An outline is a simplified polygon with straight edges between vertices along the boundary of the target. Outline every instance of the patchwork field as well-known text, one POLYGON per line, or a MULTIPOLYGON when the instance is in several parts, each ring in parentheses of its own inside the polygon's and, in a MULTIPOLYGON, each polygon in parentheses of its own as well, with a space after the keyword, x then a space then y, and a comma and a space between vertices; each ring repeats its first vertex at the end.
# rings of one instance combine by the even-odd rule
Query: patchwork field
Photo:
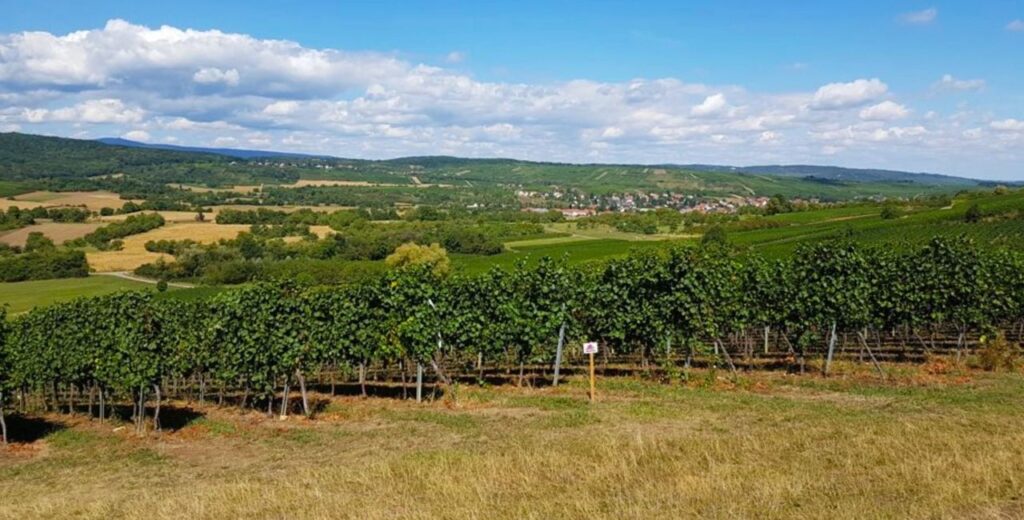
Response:
POLYGON ((15 246, 23 246, 31 232, 38 232, 42 233, 56 244, 61 244, 66 241, 82 237, 93 231, 103 224, 99 222, 77 223, 66 223, 44 222, 5 232, 0 232, 0 242, 15 246))
POLYGON ((227 225, 208 222, 191 222, 187 223, 174 223, 143 233, 126 237, 123 241, 123 248, 119 251, 95 251, 87 253, 87 260, 91 269, 97 272, 130 271, 146 263, 154 262, 161 257, 169 261, 174 258, 168 255, 146 251, 144 244, 151 240, 180 240, 189 239, 202 243, 212 243, 222 239, 232 239, 240 232, 249 230, 251 226, 238 224, 227 225))
MULTIPOLYGON (((233 408, 182 402, 163 405, 164 432, 137 439, 121 421, 105 424, 82 416, 52 415, 8 419, 16 443, 0 454, 0 518, 195 518, 762 518, 1017 518, 1024 514, 1024 437, 1024 378, 1017 374, 934 373, 922 368, 895 369, 887 384, 867 375, 869 367, 842 368, 847 373, 830 379, 779 374, 743 374, 737 384, 697 371, 689 384, 666 385, 634 379, 599 379, 599 402, 589 405, 581 379, 558 388, 460 387, 432 402, 420 404, 391 397, 312 394, 321 411, 312 421, 293 416, 286 420, 233 408)), ((342 384, 341 393, 350 395, 356 388, 342 384)), ((371 385, 371 395, 387 389, 371 385)))
POLYGON ((83 206, 92 211, 99 211, 102 207, 119 208, 128 200, 123 200, 115 193, 104 191, 74 192, 60 192, 36 191, 16 196, 12 199, 0 199, 0 210, 13 206, 24 208, 38 207, 83 206))

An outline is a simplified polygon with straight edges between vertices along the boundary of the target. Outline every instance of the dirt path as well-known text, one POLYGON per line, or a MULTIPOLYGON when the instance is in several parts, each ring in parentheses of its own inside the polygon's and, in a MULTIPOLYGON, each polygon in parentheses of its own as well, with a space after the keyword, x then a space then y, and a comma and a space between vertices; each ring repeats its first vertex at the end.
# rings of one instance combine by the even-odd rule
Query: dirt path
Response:
MULTIPOLYGON (((153 284, 158 284, 157 280, 137 276, 127 271, 111 271, 113 272, 92 273, 89 275, 96 276, 111 276, 142 283, 153 284)), ((196 285, 179 282, 168 282, 168 287, 183 288, 194 288, 196 285)))

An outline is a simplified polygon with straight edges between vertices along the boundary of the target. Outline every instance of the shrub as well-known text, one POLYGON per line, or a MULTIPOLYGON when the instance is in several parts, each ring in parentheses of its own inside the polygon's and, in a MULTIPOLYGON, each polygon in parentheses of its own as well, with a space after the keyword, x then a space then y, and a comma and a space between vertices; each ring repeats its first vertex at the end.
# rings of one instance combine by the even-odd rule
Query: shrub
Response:
POLYGON ((994 338, 986 339, 983 335, 982 340, 983 345, 978 352, 978 363, 981 368, 987 371, 1001 371, 1003 370, 1012 371, 1016 369, 1017 364, 1020 353, 1020 347, 1006 340, 1005 336, 1001 331, 994 338))

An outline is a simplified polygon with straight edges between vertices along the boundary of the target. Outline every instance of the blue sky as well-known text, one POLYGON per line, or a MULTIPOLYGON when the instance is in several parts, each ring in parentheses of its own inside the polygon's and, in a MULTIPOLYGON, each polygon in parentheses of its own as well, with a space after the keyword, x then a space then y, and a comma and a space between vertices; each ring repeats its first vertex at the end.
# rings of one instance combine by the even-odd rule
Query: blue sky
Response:
POLYGON ((761 163, 803 162, 934 171, 987 178, 1024 179, 1024 1, 946 2, 612 2, 271 2, 10 2, 0 3, 0 129, 84 137, 122 135, 144 140, 309 151, 368 158, 429 153, 576 161, 761 163))

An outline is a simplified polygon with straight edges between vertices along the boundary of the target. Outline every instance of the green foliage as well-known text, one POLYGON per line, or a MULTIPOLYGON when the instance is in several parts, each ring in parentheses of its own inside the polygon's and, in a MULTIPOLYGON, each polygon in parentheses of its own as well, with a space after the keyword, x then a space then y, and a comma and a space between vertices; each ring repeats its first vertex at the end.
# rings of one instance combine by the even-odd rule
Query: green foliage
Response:
POLYGON ((0 282, 14 282, 30 280, 41 280, 57 278, 83 277, 88 275, 88 264, 84 253, 76 250, 62 250, 40 246, 40 248, 22 254, 0 255, 0 282))
POLYGON ((163 226, 165 222, 162 216, 156 213, 145 214, 128 216, 124 221, 115 222, 99 228, 83 237, 82 241, 101 249, 111 248, 114 240, 145 232, 163 226))
POLYGON ((718 245, 720 246, 728 244, 728 238, 727 233, 723 227, 719 225, 715 225, 708 228, 701 238, 701 243, 707 245, 718 245))
MULTIPOLYGON (((543 259, 473 276, 439 276, 429 264, 415 263, 343 286, 305 288, 293 283, 256 283, 201 299, 154 298, 152 293, 124 292, 36 309, 14 319, 0 365, 0 384, 40 389, 52 384, 88 385, 93 383, 142 401, 145 390, 170 377, 194 378, 264 399, 273 399, 275 389, 317 369, 369 362, 388 363, 403 360, 442 365, 447 358, 459 362, 475 356, 526 363, 551 361, 560 326, 566 325, 570 339, 597 339, 613 354, 639 354, 646 359, 658 359, 670 339, 683 352, 710 352, 728 336, 771 326, 800 354, 824 342, 833 323, 839 332, 908 328, 913 330, 953 327, 966 334, 1019 323, 1024 317, 1024 253, 980 248, 969 241, 936 239, 919 249, 863 248, 848 240, 836 239, 800 248, 791 259, 770 261, 719 245, 684 245, 665 250, 640 250, 610 262, 570 267, 565 260, 543 259)), ((991 357, 1004 367, 1008 349, 992 347, 991 357)))
POLYGON ((428 246, 410 242, 400 246, 390 255, 385 260, 385 264, 392 268, 401 269, 412 267, 427 267, 434 275, 443 276, 450 272, 450 263, 446 250, 435 243, 428 246))
POLYGON ((980 206, 976 203, 972 203, 965 212, 963 216, 964 221, 968 223, 976 223, 980 221, 984 215, 984 214, 980 206))

